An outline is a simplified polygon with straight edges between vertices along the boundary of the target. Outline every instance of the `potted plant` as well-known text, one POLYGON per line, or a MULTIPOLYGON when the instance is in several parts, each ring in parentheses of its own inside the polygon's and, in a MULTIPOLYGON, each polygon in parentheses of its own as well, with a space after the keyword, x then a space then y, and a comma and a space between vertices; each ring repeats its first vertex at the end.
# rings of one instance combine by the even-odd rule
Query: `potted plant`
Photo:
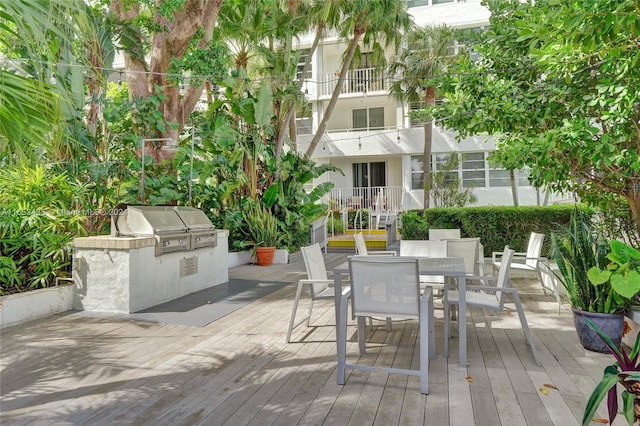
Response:
POLYGON ((277 220, 270 210, 258 203, 251 203, 243 211, 243 217, 247 227, 247 233, 254 243, 255 253, 258 265, 263 266, 271 265, 275 251, 277 247, 283 239, 283 235, 279 229, 277 220))
POLYGON ((553 257, 558 266, 558 278, 567 291, 574 316, 574 323, 582 345, 587 349, 599 352, 608 352, 608 348, 591 328, 586 325, 585 317, 587 317, 609 336, 610 340, 619 348, 624 328, 624 314, 636 294, 640 289, 640 282, 633 273, 629 278, 628 258, 635 255, 632 248, 621 242, 613 240, 610 244, 593 234, 584 220, 582 212, 574 207, 568 229, 564 235, 552 234, 552 243, 553 257))
POLYGON ((583 417, 582 425, 587 426, 594 417, 597 408, 607 394, 607 406, 609 417, 609 424, 612 424, 617 415, 618 411, 617 384, 620 384, 624 389, 622 393, 623 413, 629 425, 633 425, 636 421, 640 420, 640 361, 639 357, 640 345, 640 337, 636 337, 635 343, 630 353, 620 348, 601 330, 587 319, 587 325, 596 333, 616 359, 616 363, 605 368, 603 377, 594 390, 587 403, 583 417))

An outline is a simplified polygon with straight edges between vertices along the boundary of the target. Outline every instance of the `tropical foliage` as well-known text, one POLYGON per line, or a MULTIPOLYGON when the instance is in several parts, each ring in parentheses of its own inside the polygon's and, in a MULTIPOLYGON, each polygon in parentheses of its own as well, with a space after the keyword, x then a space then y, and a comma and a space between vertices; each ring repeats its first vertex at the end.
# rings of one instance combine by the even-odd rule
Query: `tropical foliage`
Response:
POLYGON ((497 137, 497 150, 492 159, 508 169, 530 168, 530 181, 539 186, 546 184, 556 190, 576 191, 584 200, 606 204, 618 202, 622 197, 629 205, 635 218, 636 228, 640 230, 640 193, 637 189, 640 178, 640 162, 636 151, 640 140, 638 121, 640 115, 640 50, 636 48, 640 42, 640 6, 637 1, 591 0, 568 2, 549 0, 526 2, 515 0, 491 0, 486 2, 491 12, 490 27, 475 46, 475 55, 451 67, 440 88, 448 94, 441 108, 436 108, 436 116, 441 123, 460 132, 461 137, 473 134, 488 133, 497 137))
POLYGON ((423 124, 424 132, 424 145, 422 161, 423 181, 424 194, 423 203, 424 208, 428 208, 430 203, 430 192, 433 188, 431 170, 431 165, 433 118, 430 113, 436 101, 436 88, 434 82, 434 77, 440 74, 456 61, 458 57, 463 52, 458 43, 462 38, 462 34, 458 31, 445 25, 439 26, 429 26, 413 29, 407 34, 407 47, 403 49, 389 66, 389 74, 395 77, 390 87, 390 91, 396 98, 409 103, 417 103, 422 102, 427 108, 420 113, 418 117, 423 124))
POLYGON ((582 426, 588 426, 592 421, 599 405, 607 395, 607 406, 609 417, 609 424, 612 424, 618 413, 618 397, 617 384, 621 385, 624 389, 622 393, 623 408, 622 412, 628 424, 633 426, 640 418, 640 381, 640 334, 636 338, 635 344, 629 353, 623 348, 618 348, 605 333, 604 333, 586 317, 586 324, 593 329, 605 343, 617 362, 606 367, 602 378, 590 396, 583 415, 582 426))
POLYGON ((70 177, 65 173, 55 173, 47 170, 42 166, 24 166, 20 167, 0 169, 0 185, 3 189, 0 193, 0 270, 0 294, 18 292, 28 288, 38 288, 54 285, 57 277, 70 277, 71 261, 71 243, 74 237, 86 235, 84 225, 87 217, 93 213, 89 210, 85 210, 85 203, 90 194, 92 188, 70 177))
POLYGON ((570 225, 563 234, 552 234, 552 247, 554 259, 557 263, 560 274, 559 279, 567 291, 572 306, 576 309, 590 312, 605 313, 619 313, 630 305, 634 297, 640 290, 640 276, 636 270, 639 253, 634 249, 618 241, 612 241, 610 245, 604 240, 593 233, 584 219, 581 210, 573 209, 570 225))

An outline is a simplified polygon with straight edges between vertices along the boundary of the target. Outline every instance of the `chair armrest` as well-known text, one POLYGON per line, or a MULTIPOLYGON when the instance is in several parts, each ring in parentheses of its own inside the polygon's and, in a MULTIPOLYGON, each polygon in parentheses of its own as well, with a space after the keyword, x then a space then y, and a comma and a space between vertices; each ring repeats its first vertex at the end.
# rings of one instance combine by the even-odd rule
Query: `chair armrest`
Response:
POLYGON ((373 251, 369 252, 369 256, 375 256, 379 255, 388 256, 397 256, 397 252, 393 251, 381 251, 371 250, 373 251))
POLYGON ((495 262, 499 261, 503 254, 503 252, 492 252, 492 261, 495 262))
POLYGON ((297 282, 299 282, 299 284, 312 284, 316 283, 321 284, 334 284, 334 280, 332 279, 323 280, 321 279, 301 279, 297 282))
POLYGON ((464 278, 474 280, 472 279, 478 280, 485 281, 497 281, 497 278, 498 277, 485 275, 486 276, 480 275, 466 275, 464 278))
POLYGON ((496 292, 516 293, 518 292, 516 288, 508 287, 500 287, 480 286, 466 286, 466 290, 477 291, 487 292, 491 292, 498 293, 496 292))
POLYGON ((515 255, 513 258, 514 263, 522 263, 522 261, 532 260, 536 260, 544 262, 548 261, 549 260, 545 257, 527 257, 526 255, 524 256, 516 257, 515 255))

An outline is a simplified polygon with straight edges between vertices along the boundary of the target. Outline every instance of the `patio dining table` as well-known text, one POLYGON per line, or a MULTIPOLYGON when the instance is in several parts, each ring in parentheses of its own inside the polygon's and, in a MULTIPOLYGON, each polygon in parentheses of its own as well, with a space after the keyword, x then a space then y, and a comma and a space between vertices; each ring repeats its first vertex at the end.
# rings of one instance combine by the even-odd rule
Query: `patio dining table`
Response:
MULTIPOLYGON (((459 295, 464 295, 466 290, 466 270, 463 258, 453 257, 447 257, 445 258, 418 258, 419 266, 419 274, 426 275, 452 277, 457 279, 459 295)), ((464 297, 460 297, 458 321, 459 341, 459 362, 461 367, 466 367, 467 363, 466 356, 466 303, 464 297)), ((342 286, 342 278, 349 273, 349 266, 348 261, 335 267, 333 271, 334 275, 335 297, 335 306, 336 324, 339 324, 340 316, 339 308, 340 304, 340 299, 343 291, 342 286)), ((336 326, 337 342, 346 337, 338 334, 342 332, 336 326)), ((337 349, 340 350, 340 344, 337 349)))

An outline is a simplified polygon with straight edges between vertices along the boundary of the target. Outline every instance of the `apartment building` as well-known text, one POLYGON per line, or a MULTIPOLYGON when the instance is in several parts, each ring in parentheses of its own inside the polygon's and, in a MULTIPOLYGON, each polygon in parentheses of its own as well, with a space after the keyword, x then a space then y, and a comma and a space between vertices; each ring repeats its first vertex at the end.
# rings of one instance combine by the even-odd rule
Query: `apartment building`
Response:
MULTIPOLYGON (((400 211, 422 207, 424 196, 422 184, 422 157, 424 142, 423 124, 411 122, 408 112, 414 106, 400 103, 388 93, 390 77, 370 66, 364 52, 359 68, 349 72, 326 131, 311 157, 318 162, 334 164, 345 174, 333 173, 324 175, 320 180, 333 182, 336 186, 328 201, 335 208, 349 207, 355 209, 362 207, 400 211)), ((435 126, 433 131, 432 170, 438 170, 447 155, 459 155, 458 175, 464 187, 471 188, 477 199, 475 205, 514 205, 514 199, 510 174, 508 170, 492 168, 486 160, 494 148, 493 140, 485 136, 477 136, 457 141, 454 133, 435 126)), ((297 150, 302 153, 306 151, 336 84, 346 44, 337 37, 328 36, 324 39, 313 54, 311 71, 303 77, 305 81, 303 88, 310 106, 308 117, 298 118, 297 150)), ((489 25, 489 11, 477 0, 408 0, 407 4, 409 12, 419 26, 444 23, 460 29, 481 30, 489 25)), ((526 170, 516 171, 517 197, 520 205, 534 205, 558 200, 560 196, 542 193, 528 183, 526 170)), ((302 50, 310 46, 312 39, 300 39, 297 49, 302 50)))

